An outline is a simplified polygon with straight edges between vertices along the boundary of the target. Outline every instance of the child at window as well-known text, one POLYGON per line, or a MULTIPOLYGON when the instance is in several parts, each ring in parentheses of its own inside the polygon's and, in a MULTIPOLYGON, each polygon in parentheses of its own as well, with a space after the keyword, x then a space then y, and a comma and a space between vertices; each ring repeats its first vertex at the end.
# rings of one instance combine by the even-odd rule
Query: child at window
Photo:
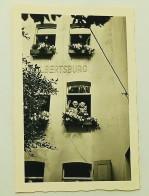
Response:
POLYGON ((87 104, 86 106, 85 102, 80 102, 78 106, 78 115, 81 116, 88 117, 89 115, 87 111, 87 104))

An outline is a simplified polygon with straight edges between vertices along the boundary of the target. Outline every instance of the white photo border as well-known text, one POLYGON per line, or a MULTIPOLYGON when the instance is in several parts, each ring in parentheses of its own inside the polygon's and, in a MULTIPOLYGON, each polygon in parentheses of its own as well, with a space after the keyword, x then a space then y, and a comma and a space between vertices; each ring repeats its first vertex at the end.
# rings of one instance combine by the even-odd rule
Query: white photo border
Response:
POLYGON ((40 191, 44 192, 51 191, 80 191, 103 190, 135 190, 140 188, 139 175, 139 155, 138 132, 137 109, 137 79, 135 51, 135 15, 133 10, 128 8, 99 8, 91 7, 93 8, 83 7, 52 7, 41 5, 22 4, 18 4, 13 6, 13 66, 14 98, 13 102, 14 108, 13 107, 14 113, 13 112, 14 120, 14 128, 15 136, 14 134, 15 146, 15 192, 33 192, 40 191), (48 13, 50 12, 57 14, 69 15, 76 14, 96 15, 113 16, 126 16, 127 43, 128 72, 129 104, 129 112, 130 134, 131 161, 131 181, 108 181, 76 182, 55 182, 33 183, 24 183, 24 157, 23 124, 23 94, 20 92, 23 92, 22 77, 22 68, 20 65, 22 61, 22 53, 21 28, 21 13, 48 13))

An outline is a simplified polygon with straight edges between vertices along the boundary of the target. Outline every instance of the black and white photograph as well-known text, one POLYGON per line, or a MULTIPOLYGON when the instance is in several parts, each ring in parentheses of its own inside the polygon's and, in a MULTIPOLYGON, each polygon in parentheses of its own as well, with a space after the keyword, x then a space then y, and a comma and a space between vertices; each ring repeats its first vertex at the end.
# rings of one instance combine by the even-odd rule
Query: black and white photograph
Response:
POLYGON ((132 102, 130 99, 130 91, 128 79, 129 75, 128 42, 128 36, 126 16, 106 14, 75 14, 65 14, 49 11, 41 12, 21 12, 19 20, 21 27, 19 38, 21 41, 21 46, 19 49, 20 58, 22 62, 20 76, 20 93, 21 99, 20 117, 22 120, 22 134, 23 148, 22 155, 23 159, 21 163, 23 171, 23 183, 32 187, 31 183, 38 186, 48 182, 62 182, 63 185, 67 184, 76 183, 80 186, 85 183, 101 182, 108 183, 113 181, 122 182, 132 182, 132 151, 131 144, 133 144, 130 132, 130 105, 132 102))

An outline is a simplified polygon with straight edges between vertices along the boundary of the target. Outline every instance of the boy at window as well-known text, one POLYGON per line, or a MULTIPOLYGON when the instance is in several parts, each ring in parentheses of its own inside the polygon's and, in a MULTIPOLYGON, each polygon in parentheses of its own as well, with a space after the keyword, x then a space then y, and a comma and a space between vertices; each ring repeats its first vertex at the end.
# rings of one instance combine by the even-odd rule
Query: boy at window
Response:
POLYGON ((86 106, 85 102, 80 102, 78 106, 78 115, 81 116, 86 117, 86 119, 89 115, 87 111, 87 104, 86 106))

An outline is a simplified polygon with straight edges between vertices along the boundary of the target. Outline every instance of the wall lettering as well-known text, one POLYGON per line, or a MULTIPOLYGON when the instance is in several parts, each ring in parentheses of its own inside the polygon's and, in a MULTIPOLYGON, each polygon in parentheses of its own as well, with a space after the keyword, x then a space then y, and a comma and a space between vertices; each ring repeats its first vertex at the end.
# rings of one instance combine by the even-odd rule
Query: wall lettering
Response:
POLYGON ((87 72, 87 66, 85 65, 52 65, 48 66, 47 64, 42 72, 47 73, 80 73, 87 72))

